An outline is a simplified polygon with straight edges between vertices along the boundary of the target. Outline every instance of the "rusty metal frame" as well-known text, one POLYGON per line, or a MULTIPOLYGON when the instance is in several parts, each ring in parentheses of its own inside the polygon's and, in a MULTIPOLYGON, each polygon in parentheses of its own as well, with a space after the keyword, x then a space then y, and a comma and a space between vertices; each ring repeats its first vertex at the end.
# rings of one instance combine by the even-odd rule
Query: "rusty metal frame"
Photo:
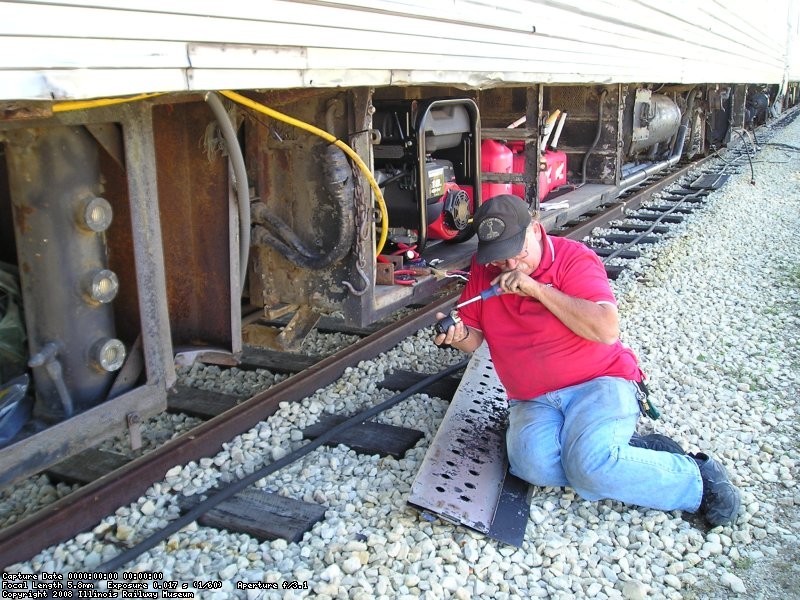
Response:
POLYGON ((133 235, 137 282, 141 318, 144 355, 148 383, 162 385, 166 402, 166 388, 172 387, 176 380, 168 312, 166 302, 166 284, 158 202, 156 158, 154 144, 152 111, 148 105, 139 103, 122 106, 121 110, 125 149, 133 235))
POLYGON ((39 433, 28 437, 4 449, 0 454, 0 486, 4 486, 40 471, 72 455, 97 444, 99 439, 88 432, 103 432, 109 436, 128 427, 128 415, 135 414, 141 417, 150 416, 164 411, 166 407, 166 395, 163 387, 156 385, 144 385, 118 397, 87 410, 72 418, 51 426, 39 433))
POLYGON ((128 427, 128 415, 135 413, 141 418, 162 412, 166 407, 166 389, 174 384, 176 377, 172 356, 169 321, 166 304, 166 291, 156 183, 156 170, 151 112, 148 103, 138 103, 117 108, 112 117, 110 111, 102 110, 88 118, 88 113, 83 111, 52 120, 59 123, 82 124, 89 122, 121 122, 124 130, 124 147, 127 164, 136 166, 128 171, 128 185, 132 226, 133 249, 139 299, 142 336, 147 377, 146 384, 0 450, 0 485, 6 485, 43 469, 98 442, 97 431, 109 436, 128 427), (85 431, 96 432, 86 436, 85 431))

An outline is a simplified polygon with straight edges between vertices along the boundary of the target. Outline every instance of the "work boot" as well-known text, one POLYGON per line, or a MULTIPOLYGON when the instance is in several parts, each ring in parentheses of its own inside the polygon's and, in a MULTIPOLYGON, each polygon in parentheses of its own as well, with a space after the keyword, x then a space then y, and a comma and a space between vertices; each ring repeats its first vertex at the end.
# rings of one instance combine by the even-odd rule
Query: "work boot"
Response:
POLYGON ((681 446, 674 440, 663 434, 653 433, 642 436, 636 433, 634 433, 629 442, 630 446, 652 450, 668 452, 682 455, 686 453, 681 446))
POLYGON ((697 462, 703 482, 703 493, 699 511, 704 515, 709 524, 713 527, 734 523, 739 513, 741 502, 739 491, 730 481, 725 469, 719 462, 703 453, 698 453, 688 455, 697 462))

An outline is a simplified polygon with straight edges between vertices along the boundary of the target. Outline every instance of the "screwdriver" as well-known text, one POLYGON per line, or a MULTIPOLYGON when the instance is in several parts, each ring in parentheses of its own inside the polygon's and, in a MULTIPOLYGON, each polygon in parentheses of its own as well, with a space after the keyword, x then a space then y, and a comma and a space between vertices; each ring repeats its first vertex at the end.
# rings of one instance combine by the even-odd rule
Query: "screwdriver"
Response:
POLYGON ((488 289, 483 291, 478 295, 463 302, 456 305, 451 313, 436 323, 435 327, 436 333, 446 333, 449 327, 455 325, 457 322, 457 315, 453 314, 459 309, 467 305, 480 300, 485 300, 503 293, 499 284, 494 284, 488 289))
POLYGON ((494 284, 488 289, 483 291, 478 295, 474 297, 456 305, 454 309, 455 311, 467 305, 480 300, 485 300, 498 295, 503 294, 502 289, 499 284, 494 284))

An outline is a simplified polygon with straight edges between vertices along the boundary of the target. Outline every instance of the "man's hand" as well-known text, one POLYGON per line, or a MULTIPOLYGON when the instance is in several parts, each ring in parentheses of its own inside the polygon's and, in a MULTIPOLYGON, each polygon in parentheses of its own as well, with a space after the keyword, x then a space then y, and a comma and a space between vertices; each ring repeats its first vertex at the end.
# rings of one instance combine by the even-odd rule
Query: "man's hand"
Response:
POLYGON ((502 273, 490 283, 500 285, 503 292, 522 296, 535 297, 537 287, 541 285, 528 275, 517 269, 513 269, 502 273))
MULTIPOLYGON (((481 331, 476 329, 472 329, 457 319, 455 325, 451 325, 446 332, 437 334, 434 338, 434 343, 438 346, 451 346, 464 352, 473 352, 483 341, 483 335, 481 331)), ((436 319, 441 320, 447 316, 444 313, 436 312, 436 319)))
POLYGON ((504 292, 532 298, 540 302, 566 326, 576 334, 589 340, 606 344, 614 344, 619 336, 619 326, 617 308, 609 303, 599 303, 567 295, 552 287, 538 282, 519 270, 511 270, 502 273, 491 282, 500 285, 504 292))
MULTIPOLYGON (((434 339, 434 343, 438 346, 447 345, 447 346, 452 345, 453 341, 462 340, 467 335, 466 326, 462 323, 460 319, 456 319, 455 324, 448 327, 445 333, 437 334, 434 339)), ((436 316, 437 321, 440 321, 448 316, 447 315, 437 311, 436 316)))

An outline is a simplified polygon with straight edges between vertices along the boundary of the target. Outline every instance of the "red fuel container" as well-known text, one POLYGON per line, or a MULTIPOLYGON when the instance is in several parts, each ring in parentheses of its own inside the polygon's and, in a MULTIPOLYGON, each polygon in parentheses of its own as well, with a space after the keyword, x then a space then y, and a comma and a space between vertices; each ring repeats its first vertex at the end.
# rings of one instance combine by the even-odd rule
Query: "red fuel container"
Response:
MULTIPOLYGON (((481 142, 481 171, 487 173, 512 173, 514 157, 511 149, 503 143, 494 140, 486 139, 481 142)), ((484 202, 494 196, 504 194, 512 194, 512 185, 509 183, 483 183, 481 188, 482 200, 484 202)))
POLYGON ((567 158, 565 152, 548 150, 542 155, 546 166, 544 170, 539 172, 539 197, 541 201, 553 190, 567 183, 567 158))
MULTIPOLYGON (((544 170, 539 170, 539 199, 543 201, 551 191, 567 183, 567 158, 565 152, 548 150, 542 156, 545 166, 544 170)), ((513 152, 513 172, 519 174, 525 173, 524 142, 513 142, 509 144, 513 152)), ((511 193, 525 199, 525 186, 521 184, 513 184, 511 193)))

